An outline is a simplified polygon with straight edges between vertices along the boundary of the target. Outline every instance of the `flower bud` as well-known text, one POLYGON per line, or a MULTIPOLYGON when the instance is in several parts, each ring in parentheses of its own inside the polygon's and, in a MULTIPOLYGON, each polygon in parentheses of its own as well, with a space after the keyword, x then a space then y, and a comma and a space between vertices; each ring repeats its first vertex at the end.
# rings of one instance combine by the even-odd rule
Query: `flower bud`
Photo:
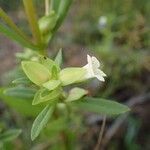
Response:
POLYGON ((49 33, 49 31, 50 31, 55 27, 57 19, 57 16, 53 10, 49 15, 45 16, 42 17, 39 21, 39 27, 42 34, 44 34, 44 35, 49 33))
POLYGON ((59 79, 62 83, 63 86, 71 84, 80 82, 84 80, 85 80, 85 78, 86 70, 83 68, 76 67, 72 67, 70 68, 66 68, 60 71, 59 75, 59 79))

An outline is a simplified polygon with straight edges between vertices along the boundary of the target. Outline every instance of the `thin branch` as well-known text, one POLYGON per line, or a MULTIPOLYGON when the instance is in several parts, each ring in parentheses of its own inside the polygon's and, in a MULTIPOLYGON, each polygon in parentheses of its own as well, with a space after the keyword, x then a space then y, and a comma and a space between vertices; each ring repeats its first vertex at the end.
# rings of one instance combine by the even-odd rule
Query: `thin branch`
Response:
POLYGON ((40 45, 42 43, 40 29, 39 31, 38 21, 35 8, 33 2, 33 0, 23 0, 24 5, 27 17, 30 25, 31 31, 33 36, 36 41, 37 44, 40 45))
MULTIPOLYGON (((107 131, 105 135, 103 141, 103 145, 105 149, 106 146, 113 137, 115 134, 119 129, 127 118, 129 114, 130 113, 125 113, 127 114, 122 115, 115 120, 115 121, 110 127, 107 131)), ((127 105, 131 108, 135 107, 134 106, 142 104, 148 101, 149 101, 150 97, 150 93, 148 93, 146 94, 134 97, 130 99, 126 102, 126 106, 127 105)))
POLYGON ((103 119, 102 125, 100 130, 98 140, 96 145, 94 149, 95 150, 100 150, 100 147, 103 135, 105 127, 106 121, 106 116, 104 116, 103 119))
POLYGON ((32 44, 32 43, 29 39, 25 34, 25 33, 20 30, 12 20, 4 11, 1 7, 0 9, 0 16, 5 23, 10 27, 11 27, 11 29, 15 31, 15 32, 21 36, 23 37, 21 38, 24 38, 28 43, 32 44))
POLYGON ((49 15, 50 5, 50 0, 45 0, 45 15, 49 15))

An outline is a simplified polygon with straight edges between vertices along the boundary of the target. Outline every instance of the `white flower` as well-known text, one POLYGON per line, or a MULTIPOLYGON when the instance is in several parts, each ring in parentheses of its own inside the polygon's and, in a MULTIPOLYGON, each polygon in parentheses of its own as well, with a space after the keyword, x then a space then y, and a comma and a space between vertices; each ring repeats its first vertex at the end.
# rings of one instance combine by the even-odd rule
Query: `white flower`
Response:
POLYGON ((107 75, 103 72, 103 71, 99 69, 100 67, 100 63, 97 59, 97 58, 92 56, 92 57, 88 55, 87 56, 87 60, 88 64, 82 67, 85 69, 86 69, 87 73, 86 72, 86 77, 87 79, 96 77, 97 79, 101 81, 105 81, 104 77, 107 75))
POLYGON ((107 22, 107 17, 105 16, 101 16, 98 21, 99 27, 100 28, 104 28, 106 26, 107 22))

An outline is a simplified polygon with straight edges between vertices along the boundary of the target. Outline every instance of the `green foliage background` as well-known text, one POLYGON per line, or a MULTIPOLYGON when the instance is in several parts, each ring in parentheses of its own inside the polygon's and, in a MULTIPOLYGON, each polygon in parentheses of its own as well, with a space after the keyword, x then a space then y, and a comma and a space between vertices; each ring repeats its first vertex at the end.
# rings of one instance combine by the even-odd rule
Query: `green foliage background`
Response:
MULTIPOLYGON (((100 86, 95 85, 86 85, 91 91, 92 95, 116 99, 121 102, 126 102, 131 98, 135 96, 144 94, 145 95, 149 93, 150 85, 149 81, 150 63, 150 55, 149 51, 150 45, 150 37, 149 30, 150 22, 149 17, 150 4, 149 0, 90 0, 75 0, 71 9, 63 25, 52 42, 52 44, 49 48, 49 52, 52 58, 60 47, 64 48, 65 64, 67 66, 69 62, 74 65, 80 65, 76 62, 80 62, 84 56, 82 51, 84 48, 84 53, 91 53, 102 59, 104 70, 108 76, 105 84, 100 86), (100 16, 104 16, 107 18, 107 22, 104 28, 101 28, 98 23, 100 16), (73 57, 75 61, 71 61, 73 57)), ((42 110, 43 106, 39 107, 35 107, 31 105, 31 101, 24 101, 18 97, 17 99, 7 98, 1 97, 2 101, 0 103, 0 129, 16 128, 20 128, 24 131, 19 138, 13 141, 4 144, 4 148, 7 150, 18 149, 36 149, 41 148, 41 150, 45 149, 48 147, 58 150, 61 145, 55 144, 59 139, 56 135, 60 131, 66 127, 64 122, 65 118, 62 118, 49 124, 38 140, 34 144, 30 140, 30 132, 29 130, 33 121, 33 118, 42 110), (51 147, 52 142, 57 146, 51 147), (56 125, 56 129, 52 127, 56 125)), ((143 119, 135 110, 126 121, 128 128, 126 128, 126 132, 122 133, 121 140, 119 138, 114 139, 108 144, 108 149, 120 149, 120 143, 123 143, 124 149, 129 149, 133 150, 142 148, 147 150, 149 146, 149 129, 145 130, 144 126, 149 126, 148 122, 143 123, 143 119), (143 145, 139 141, 139 137, 144 134, 143 141, 143 145), (143 130, 143 133, 138 131, 143 130)), ((76 144, 77 149, 92 149, 97 141, 92 136, 97 136, 97 133, 90 132, 91 135, 90 140, 84 136, 90 127, 86 122, 86 119, 79 116, 74 116, 73 125, 79 126, 81 124, 77 131, 70 132, 70 144, 76 144), (80 138, 82 135, 86 140, 80 138), (75 137, 79 140, 75 141, 75 137)), ((20 0, 0 0, 0 5, 9 13, 14 12, 17 16, 22 13, 22 5, 20 0)), ((15 21, 28 33, 26 26, 25 18, 22 18, 21 21, 15 21)), ((39 15, 40 16, 44 6, 40 4, 42 0, 35 0, 38 6, 40 6, 39 15)), ((7 81, 6 77, 2 76, 3 84, 6 85, 7 81)), ((96 129, 96 122, 92 124, 96 129)), ((148 113, 149 111, 145 109, 144 113, 148 113)), ((4 53, 2 49, 0 49, 0 53, 4 53)), ((109 125, 114 124, 111 120, 109 125)), ((6 59, 9 58, 7 53, 6 59)), ((13 16, 15 20, 16 19, 14 14, 13 16)), ((3 41, 0 44, 2 45, 3 41)))

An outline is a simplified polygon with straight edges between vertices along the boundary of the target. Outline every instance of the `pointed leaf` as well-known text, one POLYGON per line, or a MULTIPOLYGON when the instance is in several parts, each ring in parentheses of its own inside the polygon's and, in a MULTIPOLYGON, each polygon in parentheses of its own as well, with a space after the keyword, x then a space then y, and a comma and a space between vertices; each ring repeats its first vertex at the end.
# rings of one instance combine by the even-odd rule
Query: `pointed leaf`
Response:
POLYGON ((66 100, 68 102, 74 101, 77 100, 81 98, 88 93, 88 91, 81 88, 76 88, 78 87, 74 88, 71 90, 70 91, 68 96, 66 100))
POLYGON ((39 106, 32 106, 32 103, 30 99, 29 100, 15 97, 9 96, 2 94, 4 93, 4 89, 0 88, 0 97, 1 101, 3 101, 8 106, 12 109, 19 113, 21 115, 29 117, 33 117, 37 116, 38 113, 42 110, 42 106, 41 105, 39 106))
POLYGON ((51 80, 43 84, 43 88, 44 87, 50 91, 55 89, 62 83, 58 80, 51 80))
POLYGON ((6 36, 10 38, 10 39, 15 41, 22 45, 22 46, 30 48, 34 50, 37 50, 38 48, 38 47, 31 43, 30 43, 27 41, 21 36, 9 28, 3 24, 0 23, 0 32, 2 33, 6 36))
POLYGON ((58 72, 59 70, 60 72, 60 69, 58 65, 52 60, 46 57, 41 57, 40 60, 41 64, 45 66, 48 70, 50 70, 51 73, 53 67, 56 67, 58 72))
POLYGON ((56 89, 52 91, 48 91, 47 89, 43 88, 38 91, 37 92, 34 97, 32 104, 33 105, 37 105, 37 104, 49 101, 51 101, 51 103, 55 102, 55 99, 56 101, 59 95, 60 95, 60 91, 57 89, 56 89))
POLYGON ((54 30, 56 31, 60 26, 66 16, 70 6, 73 0, 61 0, 59 3, 58 14, 57 12, 58 18, 57 23, 54 30))
POLYGON ((58 11, 60 2, 62 0, 51 0, 51 5, 52 11, 53 9, 56 13, 58 11))
POLYGON ((41 86, 42 84, 46 82, 51 78, 51 74, 47 68, 43 65, 37 62, 28 61, 24 61, 23 60, 22 65, 23 70, 27 76, 31 81, 37 85, 41 86))
POLYGON ((40 134, 41 130, 45 127, 49 120, 54 110, 54 106, 48 105, 41 111, 41 112, 37 117, 34 122, 32 126, 31 133, 31 139, 33 140, 40 134))
POLYGON ((57 63, 60 67, 62 63, 62 49, 60 49, 59 52, 58 52, 56 57, 55 58, 56 65, 57 63))
POLYGON ((12 83, 17 84, 31 84, 31 81, 26 77, 22 77, 18 78, 12 81, 12 83))
POLYGON ((0 141, 3 142, 8 142, 13 140, 18 137, 21 133, 21 130, 17 129, 11 129, 5 132, 0 134, 0 141))
POLYGON ((77 108, 81 108, 80 109, 89 111, 102 114, 107 115, 118 115, 129 111, 130 110, 127 106, 114 101, 112 101, 100 98, 84 98, 82 101, 74 103, 77 108))
POLYGON ((6 89, 4 92, 5 95, 14 97, 19 98, 29 99, 33 99, 34 95, 36 92, 36 90, 32 88, 19 86, 18 87, 10 88, 6 89))

